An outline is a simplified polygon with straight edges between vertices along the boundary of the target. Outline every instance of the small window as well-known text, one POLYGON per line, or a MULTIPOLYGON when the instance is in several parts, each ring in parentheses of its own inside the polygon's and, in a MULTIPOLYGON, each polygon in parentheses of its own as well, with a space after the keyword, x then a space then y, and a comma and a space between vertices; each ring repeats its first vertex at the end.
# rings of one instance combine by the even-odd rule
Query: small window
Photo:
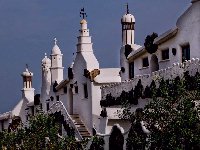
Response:
POLYGON ((64 87, 63 89, 64 93, 67 93, 67 87, 64 87))
POLYGON ((26 116, 26 120, 28 121, 29 120, 29 116, 27 114, 26 116))
POLYGON ((59 101, 59 96, 56 96, 56 100, 59 101))
POLYGON ((149 65, 148 57, 144 57, 146 58, 143 58, 142 63, 143 63, 143 67, 148 67, 149 65))
POLYGON ((34 106, 31 106, 32 116, 34 116, 34 106))
POLYGON ((52 102, 54 99, 54 97, 52 96, 50 98, 52 102))
POLYGON ((75 86, 75 92, 77 95, 78 91, 78 86, 75 86))
POLYGON ((132 63, 129 63, 129 77, 130 79, 134 78, 134 62, 130 62, 132 63))
POLYGON ((49 109, 49 103, 46 103, 47 112, 49 109))
POLYGON ((190 45, 188 44, 189 45, 182 46, 182 62, 187 61, 185 60, 190 60, 190 45))
POLYGON ((169 49, 165 49, 167 50, 162 50, 162 60, 166 60, 169 59, 169 49))
POLYGON ((84 98, 88 98, 88 93, 87 84, 84 84, 84 98))

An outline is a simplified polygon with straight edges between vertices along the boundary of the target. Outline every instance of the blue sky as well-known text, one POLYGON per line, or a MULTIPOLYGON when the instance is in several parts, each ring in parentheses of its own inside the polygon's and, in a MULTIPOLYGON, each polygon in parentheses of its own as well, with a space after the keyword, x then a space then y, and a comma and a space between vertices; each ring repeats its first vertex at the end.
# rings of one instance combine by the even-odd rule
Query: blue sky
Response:
MULTIPOLYGON (((13 108, 20 99, 21 98, 22 80, 21 75, 20 75, 25 68, 25 64, 29 64, 29 68, 34 74, 33 86, 36 90, 36 93, 39 93, 41 82, 41 60, 44 56, 45 51, 49 56, 53 45, 54 36, 58 39, 58 43, 64 55, 63 58, 63 65, 67 69, 73 59, 73 53, 76 52, 76 46, 80 20, 79 11, 84 6, 88 16, 87 20, 94 45, 93 48, 101 67, 119 67, 119 51, 121 44, 121 27, 120 20, 125 11, 125 5, 128 1, 130 12, 136 17, 135 38, 135 43, 143 45, 146 35, 156 32, 160 34, 175 26, 177 18, 190 6, 190 0, 106 0, 0 0, 0 41, 1 57, 0 62, 1 66, 0 77, 0 114, 13 108)), ((64 77, 67 77, 67 73, 65 68, 64 77)))

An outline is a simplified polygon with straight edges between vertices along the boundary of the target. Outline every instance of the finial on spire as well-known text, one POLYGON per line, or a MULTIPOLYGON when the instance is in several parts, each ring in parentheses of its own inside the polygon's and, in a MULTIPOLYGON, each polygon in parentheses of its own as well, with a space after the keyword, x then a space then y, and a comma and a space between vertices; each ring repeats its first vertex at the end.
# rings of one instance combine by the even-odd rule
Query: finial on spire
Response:
POLYGON ((29 64, 26 64, 26 68, 27 70, 29 66, 27 65, 29 64))
POLYGON ((127 14, 129 14, 129 8, 128 3, 126 4, 127 10, 127 14))
POLYGON ((84 7, 83 7, 80 12, 80 16, 81 18, 81 15, 84 20, 87 16, 86 12, 85 11, 84 7))
POLYGON ((25 69, 27 72, 29 67, 28 64, 26 64, 26 69, 25 69))
POLYGON ((45 58, 47 58, 47 53, 45 53, 45 58))
POLYGON ((54 44, 57 45, 57 40, 58 39, 54 38, 54 44))

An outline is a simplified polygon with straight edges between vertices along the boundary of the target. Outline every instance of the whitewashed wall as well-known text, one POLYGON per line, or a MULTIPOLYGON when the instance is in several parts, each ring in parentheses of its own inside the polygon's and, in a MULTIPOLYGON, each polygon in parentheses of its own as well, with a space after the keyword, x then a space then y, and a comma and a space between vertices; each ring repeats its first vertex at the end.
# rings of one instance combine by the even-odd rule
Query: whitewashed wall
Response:
POLYGON ((178 76, 183 77, 183 73, 187 71, 189 71, 190 75, 194 76, 197 73, 195 72, 200 72, 200 62, 199 58, 194 58, 191 60, 187 61, 183 63, 174 63, 172 66, 165 69, 162 69, 158 71, 152 73, 152 75, 146 75, 136 76, 134 79, 121 82, 122 83, 118 83, 106 85, 101 87, 102 91, 102 100, 106 99, 106 95, 109 94, 116 98, 120 96, 123 90, 127 92, 131 90, 132 88, 134 89, 140 79, 141 79, 143 87, 145 87, 151 83, 152 81, 153 80, 161 78, 168 79, 173 79, 178 76))

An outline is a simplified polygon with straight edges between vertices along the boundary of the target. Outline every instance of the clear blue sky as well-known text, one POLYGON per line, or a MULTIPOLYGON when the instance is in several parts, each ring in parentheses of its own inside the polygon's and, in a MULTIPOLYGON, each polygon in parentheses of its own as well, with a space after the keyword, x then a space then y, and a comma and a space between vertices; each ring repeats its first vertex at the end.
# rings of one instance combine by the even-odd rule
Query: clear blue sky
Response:
MULTIPOLYGON (((160 34, 175 26, 177 18, 184 12, 190 4, 190 0, 0 0, 0 45, 1 57, 0 62, 1 66, 0 77, 0 114, 13 108, 20 99, 21 98, 22 80, 20 74, 24 70, 26 62, 30 65, 30 69, 34 74, 33 86, 38 94, 41 84, 41 60, 44 56, 45 51, 49 55, 52 49, 54 37, 57 37, 59 46, 64 54, 63 59, 63 66, 67 69, 72 60, 72 55, 76 50, 77 37, 80 26, 79 21, 80 23, 79 11, 84 6, 88 16, 87 20, 91 35, 92 35, 93 48, 101 67, 119 67, 119 51, 121 44, 121 26, 120 21, 121 17, 125 12, 125 3, 129 3, 130 12, 136 17, 135 39, 135 43, 143 45, 146 35, 156 32, 160 34)), ((65 68, 64 75, 67 78, 67 73, 65 68)))

